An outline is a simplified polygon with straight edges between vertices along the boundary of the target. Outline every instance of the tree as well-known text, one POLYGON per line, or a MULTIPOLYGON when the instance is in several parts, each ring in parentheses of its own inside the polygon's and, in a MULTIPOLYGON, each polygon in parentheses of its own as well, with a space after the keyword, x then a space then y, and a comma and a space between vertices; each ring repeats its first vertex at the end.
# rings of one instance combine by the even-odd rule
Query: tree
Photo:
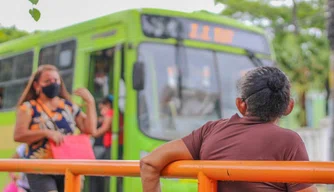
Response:
POLYGON ((216 3, 223 3, 226 7, 221 14, 264 28, 272 34, 274 49, 279 67, 287 73, 293 85, 294 90, 298 97, 297 101, 302 110, 299 115, 299 119, 301 126, 306 126, 306 121, 305 98, 307 91, 313 88, 320 89, 324 89, 328 76, 328 57, 329 55, 327 39, 325 35, 325 15, 324 0, 294 0, 290 1, 284 0, 261 0, 257 1, 251 0, 216 0, 216 3))
POLYGON ((22 37, 28 35, 29 33, 25 31, 19 30, 14 26, 12 27, 7 27, 9 28, 1 27, 0 25, 0 43, 1 43, 14 39, 22 37))
MULTIPOLYGON (((328 34, 327 38, 328 38, 331 51, 330 52, 330 73, 333 75, 334 69, 334 0, 328 0, 327 3, 328 16, 327 23, 327 28, 328 34)), ((334 126, 334 121, 331 122, 333 122, 331 126, 332 126, 331 143, 330 147, 331 155, 331 160, 333 160, 334 158, 334 136, 333 132, 334 126)), ((333 86, 334 80, 332 75, 332 79, 330 79, 331 83, 330 84, 331 98, 333 102, 334 96, 333 94, 334 92, 333 86)), ((333 103, 333 110, 334 108, 334 101, 333 103)))

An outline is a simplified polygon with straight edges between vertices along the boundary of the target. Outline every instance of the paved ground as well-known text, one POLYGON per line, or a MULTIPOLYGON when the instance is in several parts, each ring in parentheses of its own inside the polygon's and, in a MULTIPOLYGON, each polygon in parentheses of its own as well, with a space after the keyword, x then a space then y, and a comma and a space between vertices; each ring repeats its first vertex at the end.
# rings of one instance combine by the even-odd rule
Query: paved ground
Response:
POLYGON ((319 192, 334 192, 334 185, 330 190, 330 186, 324 185, 317 185, 318 191, 319 192))

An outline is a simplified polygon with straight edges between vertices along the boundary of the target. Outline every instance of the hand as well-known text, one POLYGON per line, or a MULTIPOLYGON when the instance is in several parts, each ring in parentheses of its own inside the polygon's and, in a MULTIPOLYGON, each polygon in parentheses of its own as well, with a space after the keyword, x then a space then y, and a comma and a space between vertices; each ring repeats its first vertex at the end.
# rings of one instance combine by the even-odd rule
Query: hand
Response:
POLYGON ((85 102, 89 103, 90 102, 94 102, 94 98, 89 91, 85 88, 80 88, 76 90, 75 89, 74 94, 82 98, 85 102))
POLYGON ((49 130, 47 130, 46 136, 48 139, 53 141, 58 147, 62 142, 63 144, 64 138, 63 134, 57 131, 49 130))
POLYGON ((13 173, 9 173, 10 176, 15 183, 18 179, 20 179, 20 176, 13 173))

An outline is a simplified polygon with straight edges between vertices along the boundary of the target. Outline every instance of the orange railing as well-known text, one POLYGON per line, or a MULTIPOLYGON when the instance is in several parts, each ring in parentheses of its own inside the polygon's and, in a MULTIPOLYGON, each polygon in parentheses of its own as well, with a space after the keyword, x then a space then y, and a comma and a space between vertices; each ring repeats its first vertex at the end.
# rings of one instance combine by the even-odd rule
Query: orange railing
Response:
MULTIPOLYGON (((217 180, 234 181, 265 182, 306 183, 313 183, 334 184, 334 162, 301 162, 283 161, 279 162, 275 161, 178 161, 171 164, 164 169, 162 173, 162 177, 177 178, 197 178, 199 183, 198 192, 214 192, 217 188, 217 180)), ((10 159, 0 159, 0 172, 23 172, 49 174, 65 174, 65 192, 80 192, 80 175, 130 176, 139 176, 140 172, 139 161, 108 161, 101 160, 97 161, 77 160, 32 160, 10 159)))

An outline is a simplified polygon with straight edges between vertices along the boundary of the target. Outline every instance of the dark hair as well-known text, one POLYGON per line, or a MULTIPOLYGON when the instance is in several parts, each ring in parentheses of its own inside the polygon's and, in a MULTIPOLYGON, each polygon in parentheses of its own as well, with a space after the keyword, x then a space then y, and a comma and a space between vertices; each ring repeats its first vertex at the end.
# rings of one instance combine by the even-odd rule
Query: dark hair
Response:
MULTIPOLYGON (((38 67, 37 71, 32 74, 20 98, 19 99, 17 106, 18 107, 23 103, 26 101, 39 98, 38 97, 38 93, 37 95, 36 91, 33 86, 34 82, 38 81, 41 76, 43 72, 48 71, 55 71, 59 74, 59 70, 53 65, 49 64, 45 64, 38 67)), ((66 89, 64 81, 60 75, 59 75, 60 77, 61 84, 59 85, 61 86, 59 96, 60 97, 62 98, 70 101, 71 100, 70 95, 66 89)))
POLYGON ((244 77, 239 80, 238 85, 239 97, 245 101, 247 105, 247 111, 248 115, 253 116, 259 117, 262 121, 271 121, 281 117, 286 111, 290 101, 290 83, 286 75, 282 71, 275 67, 270 67, 266 66, 264 67, 259 67, 246 73, 244 77))
POLYGON ((112 107, 113 101, 113 97, 112 96, 108 96, 104 98, 103 98, 100 103, 106 105, 110 105, 110 107, 112 107))

